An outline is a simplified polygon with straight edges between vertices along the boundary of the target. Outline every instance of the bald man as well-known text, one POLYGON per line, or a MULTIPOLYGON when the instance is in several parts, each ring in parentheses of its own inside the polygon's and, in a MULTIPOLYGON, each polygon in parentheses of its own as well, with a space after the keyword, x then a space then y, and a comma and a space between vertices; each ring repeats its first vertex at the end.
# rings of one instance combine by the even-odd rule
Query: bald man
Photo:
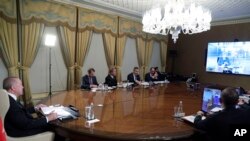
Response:
POLYGON ((9 96, 10 106, 5 118, 4 124, 7 135, 13 137, 21 137, 33 135, 44 132, 48 130, 48 125, 47 123, 58 118, 56 113, 52 113, 46 117, 38 118, 33 118, 31 114, 31 113, 35 113, 38 109, 46 105, 41 104, 36 106, 37 107, 32 107, 27 109, 20 103, 16 100, 19 96, 23 95, 23 87, 22 82, 19 78, 15 77, 8 77, 4 79, 3 83, 3 87, 7 92, 9 96))

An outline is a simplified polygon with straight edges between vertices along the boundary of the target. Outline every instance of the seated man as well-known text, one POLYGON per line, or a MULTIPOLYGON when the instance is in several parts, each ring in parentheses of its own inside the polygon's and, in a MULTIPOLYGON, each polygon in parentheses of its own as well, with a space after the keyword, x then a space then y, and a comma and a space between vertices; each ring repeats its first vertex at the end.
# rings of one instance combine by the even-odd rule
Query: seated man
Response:
POLYGON ((139 85, 141 84, 141 81, 139 73, 139 68, 138 67, 134 67, 133 72, 131 73, 127 76, 127 80, 130 82, 134 82, 132 83, 139 85))
POLYGON ((233 136, 231 132, 230 133, 230 129, 232 129, 233 125, 243 125, 248 124, 249 126, 250 120, 249 122, 250 116, 249 111, 245 110, 246 109, 236 108, 239 106, 236 106, 238 102, 239 98, 239 96, 236 91, 235 88, 227 88, 222 91, 220 101, 224 109, 220 112, 215 113, 209 116, 204 120, 202 120, 202 116, 203 114, 201 111, 197 112, 197 116, 195 118, 194 123, 197 128, 205 131, 207 135, 208 140, 228 140, 233 136))
POLYGON ((159 81, 158 77, 158 73, 156 72, 154 67, 151 67, 150 70, 150 72, 145 75, 145 80, 146 82, 155 81, 159 81))
POLYGON ((115 68, 111 68, 109 71, 109 73, 107 77, 105 79, 105 84, 106 84, 111 87, 113 86, 117 86, 116 71, 116 69, 115 68))
POLYGON ((92 68, 91 67, 88 71, 88 75, 86 75, 83 77, 82 78, 82 83, 81 88, 84 89, 88 89, 95 88, 99 85, 98 84, 95 74, 95 70, 92 68))
POLYGON ((160 72, 158 67, 155 67, 155 71, 158 75, 158 80, 161 81, 165 80, 165 76, 160 72))
POLYGON ((56 113, 52 113, 47 116, 48 117, 37 118, 33 118, 31 114, 32 113, 33 113, 40 108, 47 105, 45 105, 41 104, 35 107, 32 107, 27 109, 17 101, 17 98, 22 95, 23 95, 23 87, 22 83, 20 79, 16 77, 9 77, 4 79, 3 83, 3 87, 7 92, 9 96, 10 106, 5 118, 4 124, 7 135, 13 137, 21 137, 28 136, 44 132, 48 130, 48 125, 47 123, 58 118, 56 113))

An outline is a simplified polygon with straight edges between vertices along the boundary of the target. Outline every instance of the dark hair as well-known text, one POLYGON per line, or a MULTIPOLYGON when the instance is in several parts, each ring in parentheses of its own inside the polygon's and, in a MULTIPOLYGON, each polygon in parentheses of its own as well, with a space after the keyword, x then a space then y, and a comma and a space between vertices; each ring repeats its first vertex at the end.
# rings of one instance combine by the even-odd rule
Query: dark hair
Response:
POLYGON ((225 106, 226 107, 236 105, 238 103, 239 95, 237 93, 236 89, 232 87, 227 87, 229 88, 225 88, 222 92, 221 95, 221 99, 223 102, 225 106))
POLYGON ((95 72, 95 69, 94 68, 90 68, 89 70, 88 68, 88 74, 92 73, 90 72, 95 72))
POLYGON ((139 69, 139 67, 134 67, 133 70, 139 69))
POLYGON ((15 84, 16 83, 16 79, 20 79, 17 77, 8 77, 4 79, 3 82, 3 89, 8 90, 6 91, 10 90, 14 83, 15 84))
POLYGON ((155 67, 151 67, 150 70, 151 71, 153 69, 155 69, 155 67))

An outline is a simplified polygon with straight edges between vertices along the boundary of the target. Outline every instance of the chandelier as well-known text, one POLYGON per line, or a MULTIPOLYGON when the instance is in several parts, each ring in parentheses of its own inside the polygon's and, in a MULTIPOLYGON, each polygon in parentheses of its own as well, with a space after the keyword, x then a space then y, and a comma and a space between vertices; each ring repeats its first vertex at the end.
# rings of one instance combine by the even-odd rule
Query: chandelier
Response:
POLYGON ((142 22, 143 26, 143 31, 148 33, 157 34, 167 35, 169 32, 172 36, 172 40, 173 39, 175 44, 181 31, 185 34, 191 34, 198 33, 209 30, 210 28, 210 24, 211 20, 212 20, 210 11, 207 10, 193 3, 189 6, 185 6, 184 0, 167 0, 167 2, 163 10, 159 7, 150 9, 150 10, 145 12, 143 16, 142 22))

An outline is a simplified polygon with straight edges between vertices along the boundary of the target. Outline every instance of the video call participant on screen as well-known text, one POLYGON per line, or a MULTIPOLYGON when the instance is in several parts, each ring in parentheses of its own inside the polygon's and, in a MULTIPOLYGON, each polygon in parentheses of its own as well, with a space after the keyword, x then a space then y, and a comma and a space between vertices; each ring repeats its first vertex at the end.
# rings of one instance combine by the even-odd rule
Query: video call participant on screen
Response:
POLYGON ((239 96, 236 91, 235 88, 227 88, 222 91, 220 101, 224 109, 221 111, 210 115, 204 120, 202 120, 202 115, 203 117, 204 113, 200 111, 198 111, 194 121, 196 128, 200 129, 206 132, 207 141, 208 140, 212 140, 210 141, 217 140, 228 140, 233 136, 231 132, 230 131, 231 126, 234 125, 240 125, 249 124, 250 122, 250 116, 249 111, 245 110, 246 109, 237 108, 238 106, 237 105, 239 100, 239 96))
POLYGON ((139 68, 138 67, 134 67, 133 72, 128 75, 127 78, 128 81, 133 83, 137 85, 140 85, 141 83, 141 81, 139 73, 139 68))
POLYGON ((48 125, 47 123, 58 118, 56 113, 52 113, 45 117, 39 118, 33 118, 31 114, 31 113, 35 113, 39 108, 46 106, 47 105, 40 104, 34 107, 28 108, 27 109, 19 102, 17 100, 18 97, 23 95, 23 87, 22 83, 20 79, 16 77, 8 77, 4 79, 3 83, 3 87, 7 92, 9 96, 10 106, 5 118, 4 124, 7 135, 13 137, 21 137, 33 135, 47 131, 49 130, 48 125))
POLYGON ((109 87, 116 86, 117 86, 116 71, 116 69, 115 68, 111 68, 109 71, 109 74, 106 76, 105 81, 105 85, 106 83, 109 87))
POLYGON ((218 66, 222 66, 226 67, 231 65, 230 60, 228 57, 219 57, 218 56, 217 61, 218 66))
POLYGON ((145 75, 145 81, 148 82, 155 81, 159 81, 158 77, 158 73, 156 72, 154 67, 151 67, 150 70, 150 72, 145 75))
POLYGON ((95 75, 95 70, 94 68, 90 68, 88 71, 88 74, 83 77, 82 78, 82 83, 81 87, 82 89, 86 89, 97 88, 98 87, 98 83, 95 75))

